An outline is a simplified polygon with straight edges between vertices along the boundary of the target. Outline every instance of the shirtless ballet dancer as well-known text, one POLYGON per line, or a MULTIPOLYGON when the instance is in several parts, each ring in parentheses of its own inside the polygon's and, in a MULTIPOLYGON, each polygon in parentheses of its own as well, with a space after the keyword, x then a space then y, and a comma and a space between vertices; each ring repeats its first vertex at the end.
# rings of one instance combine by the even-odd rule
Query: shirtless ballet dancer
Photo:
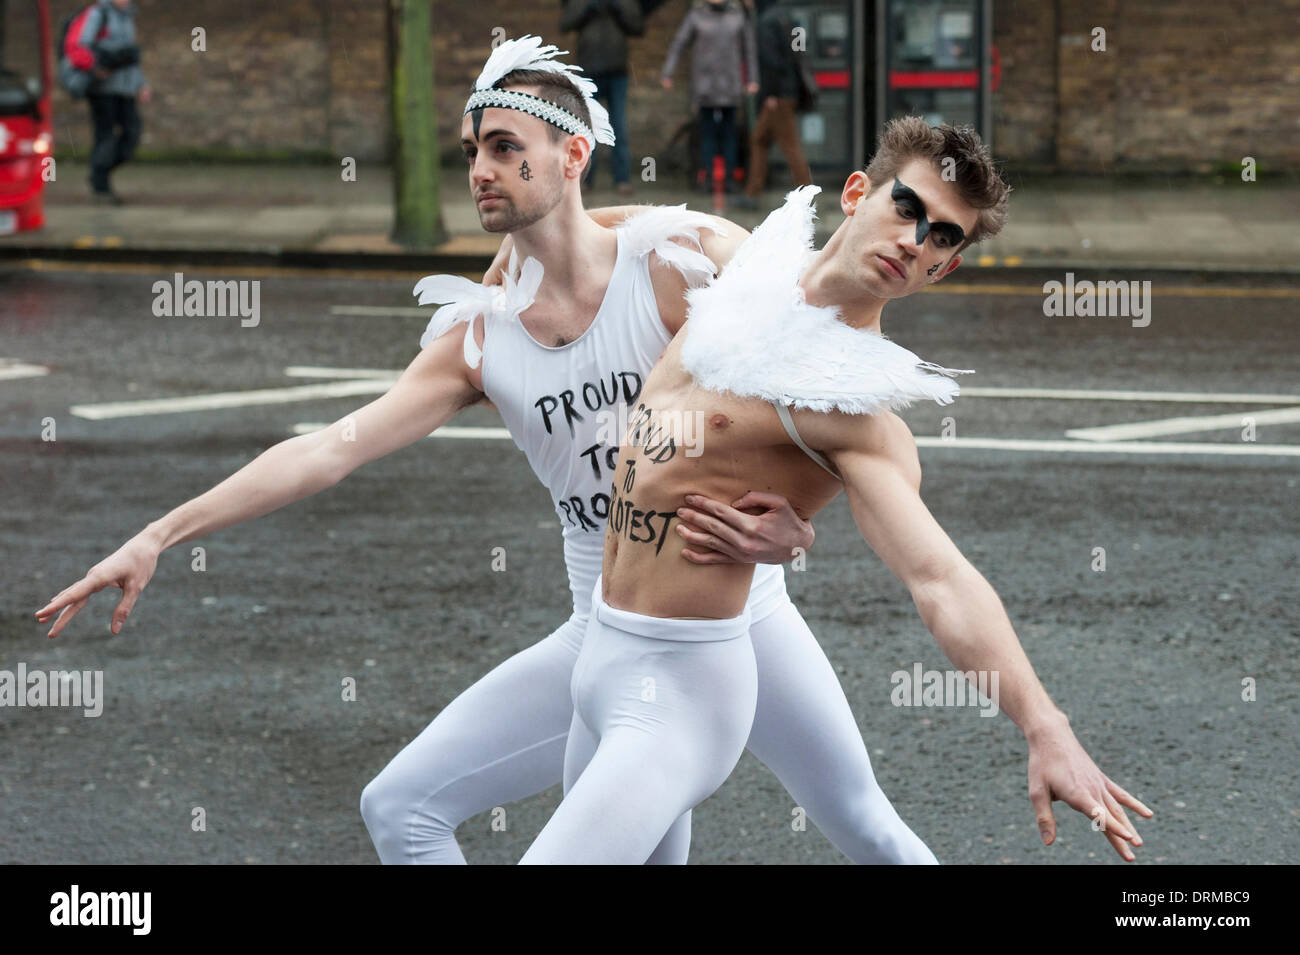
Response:
MULTIPOLYGON (((613 141, 606 114, 590 94, 595 85, 553 58, 561 52, 527 36, 502 43, 488 59, 464 114, 462 136, 471 189, 485 230, 509 233, 525 264, 499 290, 433 277, 416 286, 422 302, 456 300, 435 315, 420 352, 388 392, 327 428, 281 442, 212 489, 151 524, 36 613, 56 637, 95 592, 112 585, 124 590, 110 626, 119 633, 165 548, 247 521, 331 487, 363 464, 422 439, 468 405, 490 398, 553 500, 562 528, 574 613, 550 635, 499 665, 448 705, 363 791, 360 810, 381 859, 387 863, 465 863, 454 836, 457 825, 474 814, 541 791, 563 780, 566 741, 573 716, 570 687, 597 579, 620 432, 609 427, 635 407, 647 375, 684 320, 688 285, 708 278, 724 265, 746 233, 725 220, 672 208, 651 208, 608 230, 583 211, 579 182, 595 143, 613 141)), ((694 522, 663 521, 635 536, 656 535, 654 547, 701 563, 759 561, 746 588, 758 694, 747 744, 837 848, 855 862, 935 863, 935 856, 899 817, 874 778, 865 744, 833 669, 786 593, 781 562, 812 543, 812 531, 779 496, 757 491, 700 504, 710 512, 694 522)), ((685 863, 689 846, 690 816, 682 812, 639 861, 685 863)))
POLYGON ((679 813, 706 798, 723 782, 742 753, 758 693, 747 600, 754 568, 741 564, 699 565, 637 533, 638 516, 677 513, 691 493, 724 499, 754 487, 784 496, 808 519, 844 489, 862 536, 908 588, 926 625, 957 670, 998 673, 994 700, 1022 730, 1029 744, 1029 792, 1045 844, 1055 836, 1051 802, 1057 798, 1094 819, 1122 858, 1135 859, 1127 843, 1142 845, 1122 806, 1150 817, 1152 811, 1099 771, 1035 675, 995 592, 938 525, 919 496, 921 472, 914 438, 892 410, 926 398, 946 405, 958 394, 953 371, 923 361, 880 334, 883 305, 936 281, 958 267, 961 249, 1002 227, 1008 191, 974 132, 912 118, 889 123, 871 165, 847 178, 840 199, 846 218, 820 254, 812 251, 812 185, 800 188, 743 243, 719 279, 688 293, 688 318, 644 384, 613 474, 603 565, 573 682, 575 713, 566 751, 565 798, 522 860, 526 863, 629 863, 643 861, 679 813), (659 453, 661 439, 694 416, 706 422, 701 455, 659 453), (956 181, 941 177, 941 159, 955 159, 956 181))

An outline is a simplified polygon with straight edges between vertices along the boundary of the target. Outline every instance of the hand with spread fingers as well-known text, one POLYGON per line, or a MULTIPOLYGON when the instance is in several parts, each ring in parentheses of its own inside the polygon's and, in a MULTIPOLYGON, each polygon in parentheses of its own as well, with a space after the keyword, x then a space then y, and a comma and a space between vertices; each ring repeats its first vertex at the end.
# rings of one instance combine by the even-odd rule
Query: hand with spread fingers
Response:
POLYGON ((799 517, 786 498, 777 494, 751 491, 729 505, 698 495, 685 495, 686 506, 678 509, 677 533, 690 545, 682 550, 682 556, 697 564, 752 563, 781 564, 797 556, 796 547, 805 552, 811 548, 815 535, 812 525, 799 517))
POLYGON ((1129 846, 1142 846, 1142 840, 1124 812, 1124 805, 1150 819, 1154 812, 1103 774, 1077 740, 1067 722, 1061 722, 1042 734, 1029 736, 1028 780, 1030 797, 1044 844, 1049 846, 1055 840, 1056 824, 1051 803, 1059 799, 1089 818, 1095 828, 1101 831, 1119 855, 1127 861, 1134 861, 1135 857, 1129 846))
POLYGON ((39 622, 46 623, 59 612, 47 637, 55 638, 87 603, 91 595, 109 586, 116 586, 124 592, 110 620, 110 631, 115 634, 120 632, 138 597, 154 574, 160 550, 154 542, 139 535, 125 543, 114 553, 90 569, 81 580, 62 591, 34 615, 39 622))

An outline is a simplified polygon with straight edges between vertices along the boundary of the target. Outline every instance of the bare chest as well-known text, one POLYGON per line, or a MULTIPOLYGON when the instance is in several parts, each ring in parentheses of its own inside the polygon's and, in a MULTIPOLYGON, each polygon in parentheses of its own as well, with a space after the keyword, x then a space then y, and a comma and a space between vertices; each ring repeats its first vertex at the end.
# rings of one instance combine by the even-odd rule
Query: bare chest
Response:
POLYGON ((678 334, 648 376, 635 410, 629 409, 629 439, 644 439, 647 433, 653 438, 660 432, 669 433, 685 455, 695 457, 707 451, 713 455, 726 455, 788 443, 774 410, 765 402, 705 389, 681 366, 679 355, 684 335, 678 334))
POLYGON ((563 347, 580 338, 591 326, 602 303, 575 301, 567 309, 553 306, 541 308, 535 305, 520 314, 520 321, 527 334, 540 345, 550 348, 563 347))
MULTIPOLYGON (((692 491, 727 501, 749 490, 775 492, 787 497, 800 516, 810 516, 831 500, 842 485, 793 445, 769 402, 705 390, 681 367, 678 358, 682 335, 678 336, 652 371, 635 406, 629 408, 629 419, 623 442, 622 464, 626 470, 638 469, 643 489, 649 487, 667 497, 682 491, 692 491)), ((635 476, 625 475, 629 489, 635 476)))
MULTIPOLYGON (((539 346, 550 349, 565 347, 585 335, 595 321, 602 302, 586 305, 575 304, 572 309, 566 310, 551 306, 541 307, 541 302, 520 313, 518 321, 526 335, 539 346)), ((483 391, 482 365, 470 367, 468 377, 472 386, 483 391)), ((484 343, 483 319, 479 316, 472 324, 475 340, 481 350, 484 343)))

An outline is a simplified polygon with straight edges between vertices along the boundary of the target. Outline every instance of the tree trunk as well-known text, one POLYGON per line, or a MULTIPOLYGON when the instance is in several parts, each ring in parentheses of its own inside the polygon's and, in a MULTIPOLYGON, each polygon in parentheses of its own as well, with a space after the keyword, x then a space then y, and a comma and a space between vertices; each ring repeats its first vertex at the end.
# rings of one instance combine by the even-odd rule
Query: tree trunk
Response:
POLYGON ((432 247, 446 242, 449 237, 442 223, 439 188, 440 169, 435 105, 433 52, 431 37, 431 0, 389 0, 391 67, 391 105, 393 132, 394 242, 413 247, 432 247))

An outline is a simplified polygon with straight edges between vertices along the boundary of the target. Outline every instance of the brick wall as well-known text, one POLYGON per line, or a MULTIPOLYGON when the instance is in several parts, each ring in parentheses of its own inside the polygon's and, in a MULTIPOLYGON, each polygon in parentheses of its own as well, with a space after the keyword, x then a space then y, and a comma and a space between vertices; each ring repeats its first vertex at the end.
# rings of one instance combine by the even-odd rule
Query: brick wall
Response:
POLYGON ((1059 0, 1055 4, 1000 0, 995 5, 995 39, 1003 53, 1003 87, 995 101, 997 152, 1012 158, 1048 163, 1063 171, 1100 172, 1122 170, 1201 171, 1215 162, 1238 163, 1243 156, 1254 155, 1263 171, 1300 168, 1300 0, 1270 0, 1266 3, 1159 0, 1059 0), (1105 28, 1106 52, 1092 50, 1093 28, 1105 28))
POLYGON ((1057 104, 1056 52, 1053 41, 1055 27, 1053 4, 1036 0, 997 0, 993 15, 994 43, 1000 54, 1001 80, 993 100, 993 145, 997 157, 1039 165, 1051 165, 1055 160, 1054 148, 1057 104))
MULTIPOLYGON (((143 67, 154 92, 154 102, 145 108, 144 151, 228 155, 353 155, 360 159, 380 158, 388 152, 388 110, 384 3, 367 0, 224 0, 218 3, 178 3, 173 0, 136 0, 143 67), (197 26, 206 30, 206 52, 192 50, 192 32, 197 26)), ((84 149, 90 141, 88 114, 84 103, 70 101, 60 93, 56 101, 56 135, 61 148, 84 149)), ((56 29, 63 16, 80 8, 84 0, 51 0, 51 15, 56 29)))
MULTIPOLYGON (((1016 164, 1082 172, 1126 169, 1191 170, 1253 154, 1264 170, 1300 166, 1300 0, 1189 0, 994 0, 995 42, 1001 53, 1002 81, 994 100, 996 154, 1016 164), (1107 52, 1091 51, 1091 30, 1098 25, 1107 30, 1107 52)), ((201 3, 137 0, 145 68, 155 90, 155 102, 146 109, 144 150, 155 153, 352 156, 368 162, 386 157, 389 151, 385 0, 229 0, 201 3), (191 30, 201 25, 207 32, 207 52, 191 51, 191 30)), ((574 36, 558 32, 559 0, 433 1, 433 42, 438 90, 439 136, 448 158, 456 157, 462 103, 491 46, 494 27, 504 27, 512 37, 531 32, 570 50, 574 36)), ((671 92, 660 89, 657 79, 663 55, 690 0, 671 0, 648 18, 646 35, 630 41, 629 137, 635 170, 645 154, 671 163, 670 140, 689 116, 685 63, 671 92)), ((61 149, 83 150, 90 139, 85 106, 58 95, 56 130, 61 149)), ((54 24, 85 0, 51 0, 54 24)))

